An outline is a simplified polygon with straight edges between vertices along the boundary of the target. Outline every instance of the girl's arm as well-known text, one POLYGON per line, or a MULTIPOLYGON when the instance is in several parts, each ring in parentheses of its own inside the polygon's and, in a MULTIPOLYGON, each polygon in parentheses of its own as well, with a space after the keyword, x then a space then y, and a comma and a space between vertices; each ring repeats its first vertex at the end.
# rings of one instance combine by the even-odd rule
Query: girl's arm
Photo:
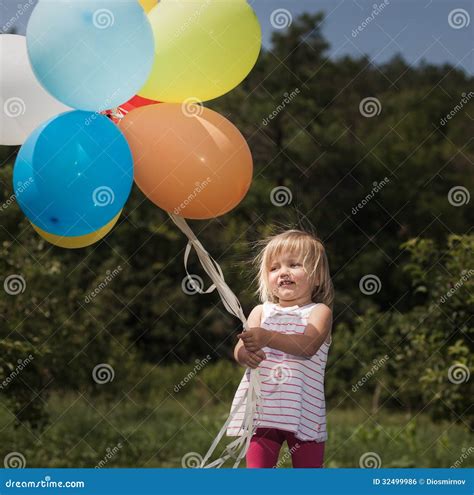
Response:
POLYGON ((284 334, 257 327, 251 329, 238 335, 244 345, 246 350, 252 352, 265 346, 280 350, 286 353, 304 357, 310 357, 314 355, 328 337, 332 326, 332 310, 327 306, 319 303, 311 312, 304 334, 284 334))
MULTIPOLYGON (((265 354, 259 348, 254 351, 250 351, 245 348, 243 341, 239 339, 234 349, 234 359, 242 366, 257 368, 261 361, 266 358, 265 354)), ((257 305, 251 312, 247 320, 248 322, 249 328, 257 327, 261 324, 262 305, 257 305)))

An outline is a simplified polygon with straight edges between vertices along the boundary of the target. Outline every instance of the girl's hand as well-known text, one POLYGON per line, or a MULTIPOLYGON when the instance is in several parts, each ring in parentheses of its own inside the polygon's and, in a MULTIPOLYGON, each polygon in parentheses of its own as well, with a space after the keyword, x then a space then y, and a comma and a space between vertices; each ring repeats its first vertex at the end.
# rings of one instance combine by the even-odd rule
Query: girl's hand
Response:
POLYGON ((238 352, 238 362, 242 365, 253 369, 257 368, 260 364, 266 357, 265 353, 261 349, 256 352, 250 352, 245 349, 245 347, 241 347, 238 352))
POLYGON ((270 340, 271 332, 264 329, 260 327, 255 327, 248 330, 237 335, 243 342, 246 350, 252 352, 258 351, 263 347, 267 346, 270 340))

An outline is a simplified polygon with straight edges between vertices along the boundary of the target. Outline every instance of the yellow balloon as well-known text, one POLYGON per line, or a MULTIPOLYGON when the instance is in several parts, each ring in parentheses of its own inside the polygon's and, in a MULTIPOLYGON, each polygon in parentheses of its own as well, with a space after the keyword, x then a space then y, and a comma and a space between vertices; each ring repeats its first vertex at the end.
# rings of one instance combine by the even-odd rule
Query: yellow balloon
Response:
POLYGON ((144 8, 145 12, 149 12, 158 2, 158 0, 139 0, 139 2, 142 6, 144 8))
POLYGON ((189 100, 207 101, 229 92, 242 82, 252 69, 256 62, 261 48, 261 29, 256 14, 246 0, 161 0, 158 4, 148 15, 155 36, 155 60, 149 78, 138 94, 143 97, 162 102, 179 103, 189 100))
POLYGON ((89 234, 81 236, 74 236, 70 237, 51 234, 41 229, 32 223, 31 224, 38 234, 48 242, 59 247, 73 249, 85 247, 95 243, 103 238, 110 232, 117 222, 122 212, 122 209, 110 222, 98 230, 89 234))

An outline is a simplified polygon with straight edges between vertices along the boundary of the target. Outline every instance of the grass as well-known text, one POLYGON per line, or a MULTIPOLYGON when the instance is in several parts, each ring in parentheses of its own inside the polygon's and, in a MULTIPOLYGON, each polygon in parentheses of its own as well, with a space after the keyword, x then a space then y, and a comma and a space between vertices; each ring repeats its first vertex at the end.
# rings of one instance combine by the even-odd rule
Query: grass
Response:
MULTIPOLYGON (((153 369, 146 374, 146 379, 125 394, 112 396, 54 392, 46 404, 52 421, 41 433, 30 429, 25 424, 15 427, 14 418, 5 402, 0 402, 0 432, 1 438, 0 459, 10 452, 19 452, 24 455, 27 467, 164 467, 181 467, 184 454, 193 452, 204 455, 227 416, 233 394, 242 374, 242 370, 224 362, 207 366, 176 391, 176 387, 193 367, 181 365, 153 369)), ((460 467, 473 467, 472 434, 464 423, 434 422, 422 412, 412 419, 404 413, 384 410, 373 416, 367 413, 364 406, 351 402, 351 409, 328 403, 328 438, 325 451, 325 467, 358 467, 364 454, 380 459, 381 467, 448 467, 461 460, 460 467)), ((285 445, 281 453, 282 467, 291 467, 291 461, 285 445)), ((231 440, 227 436, 221 447, 231 440)))

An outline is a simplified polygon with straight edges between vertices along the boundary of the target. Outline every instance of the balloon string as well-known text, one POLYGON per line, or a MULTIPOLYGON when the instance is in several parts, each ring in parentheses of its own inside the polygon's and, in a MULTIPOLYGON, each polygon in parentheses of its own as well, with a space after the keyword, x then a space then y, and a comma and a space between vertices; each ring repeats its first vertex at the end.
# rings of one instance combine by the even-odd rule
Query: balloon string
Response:
POLYGON ((120 121, 121 120, 124 118, 127 112, 124 113, 124 111, 121 107, 117 107, 107 111, 108 115, 120 121))
MULTIPOLYGON (((236 458, 233 468, 237 468, 247 451, 256 428, 261 397, 260 379, 258 369, 248 369, 249 377, 249 385, 246 392, 231 412, 202 461, 201 468, 220 468, 229 458, 236 458), (242 436, 230 443, 224 450, 220 458, 206 465, 223 436, 229 424, 245 402, 245 410, 240 431, 242 436)), ((239 300, 226 283, 220 266, 212 257, 197 238, 183 217, 168 212, 170 217, 177 226, 186 236, 188 240, 184 256, 184 265, 188 279, 196 292, 204 295, 217 289, 226 310, 241 320, 244 330, 248 330, 248 323, 239 300), (211 279, 213 283, 209 288, 203 291, 194 281, 187 268, 188 259, 192 248, 195 250, 202 266, 211 279)))

